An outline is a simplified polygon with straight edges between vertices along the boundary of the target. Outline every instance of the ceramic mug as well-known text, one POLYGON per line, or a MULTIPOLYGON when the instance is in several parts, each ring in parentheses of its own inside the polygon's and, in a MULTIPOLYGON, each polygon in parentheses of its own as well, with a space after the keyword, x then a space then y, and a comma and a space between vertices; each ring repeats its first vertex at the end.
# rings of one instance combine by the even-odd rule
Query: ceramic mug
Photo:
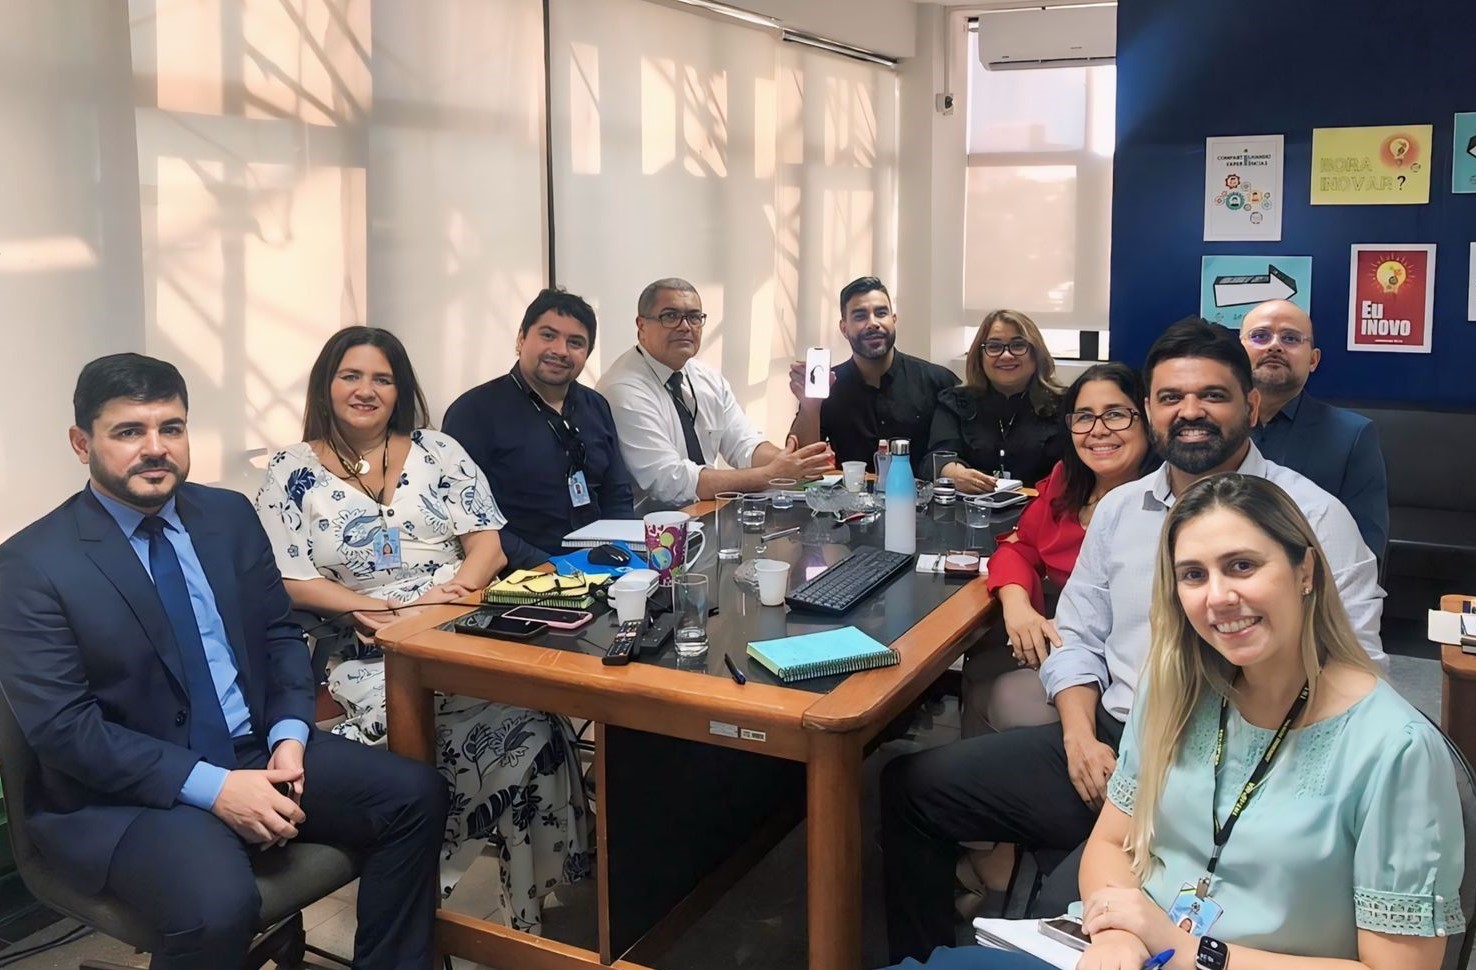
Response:
POLYGON ((659 587, 670 588, 674 575, 681 575, 685 568, 688 528, 692 517, 684 512, 671 511, 650 513, 643 517, 645 541, 649 567, 657 572, 659 587))

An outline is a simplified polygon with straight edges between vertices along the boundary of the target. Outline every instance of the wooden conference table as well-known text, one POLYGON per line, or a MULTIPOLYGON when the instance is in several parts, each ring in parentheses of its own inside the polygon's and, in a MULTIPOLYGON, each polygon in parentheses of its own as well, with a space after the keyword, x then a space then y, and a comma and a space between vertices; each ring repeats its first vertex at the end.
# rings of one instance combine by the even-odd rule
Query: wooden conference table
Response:
MULTIPOLYGON (((861 962, 862 762, 869 745, 981 634, 994 602, 983 581, 907 572, 841 618, 764 607, 731 578, 738 563, 716 562, 716 542, 707 541, 692 569, 709 574, 719 612, 709 622, 709 653, 695 662, 676 659, 669 641, 662 654, 620 667, 603 666, 600 656, 614 634, 613 616, 601 615, 575 635, 512 643, 456 634, 445 627, 465 606, 437 606, 380 632, 385 654, 390 748, 429 762, 435 758, 431 692, 456 693, 595 721, 598 952, 534 936, 441 909, 436 933, 440 951, 505 970, 568 970, 603 966, 642 970, 801 818, 806 817, 809 967, 813 970, 858 970, 861 962), (829 628, 848 623, 895 647, 901 658, 897 666, 783 685, 745 655, 746 642, 829 628), (750 677, 745 686, 732 681, 722 663, 725 651, 750 677)), ((882 545, 882 522, 834 526, 829 516, 812 520, 802 501, 791 511, 770 510, 764 531, 802 524, 800 534, 769 542, 765 556, 791 561, 791 587, 862 545, 882 545)), ((968 528, 961 503, 931 507, 918 514, 918 550, 993 549, 993 535, 1011 527, 1019 513, 995 513, 989 527, 968 528)), ((710 541, 717 513, 736 529, 736 510, 703 503, 688 510, 704 517, 710 541)))

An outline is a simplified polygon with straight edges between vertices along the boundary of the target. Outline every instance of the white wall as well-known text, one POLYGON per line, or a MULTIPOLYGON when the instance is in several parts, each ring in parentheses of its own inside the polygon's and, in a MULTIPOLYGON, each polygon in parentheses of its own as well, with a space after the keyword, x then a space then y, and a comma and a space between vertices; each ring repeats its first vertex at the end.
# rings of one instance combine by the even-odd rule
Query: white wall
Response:
POLYGON ((911 0, 727 0, 731 5, 778 19, 788 27, 892 57, 907 58, 915 54, 915 9, 911 0))

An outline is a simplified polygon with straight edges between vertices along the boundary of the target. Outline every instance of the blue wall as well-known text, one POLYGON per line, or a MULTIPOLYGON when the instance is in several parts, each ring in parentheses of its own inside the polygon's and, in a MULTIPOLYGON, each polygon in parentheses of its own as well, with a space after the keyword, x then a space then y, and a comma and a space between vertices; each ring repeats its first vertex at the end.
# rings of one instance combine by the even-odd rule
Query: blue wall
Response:
POLYGON ((1452 114, 1476 109, 1476 0, 1377 0, 1241 0, 1231 5, 1187 0, 1120 0, 1119 8, 1117 118, 1112 229, 1110 329, 1112 357, 1138 364, 1163 326, 1198 309, 1199 260, 1205 254, 1297 254, 1313 256, 1312 308, 1323 359, 1308 388, 1319 397, 1476 411, 1476 323, 1465 322, 1470 241, 1476 240, 1476 195, 1451 195, 1452 114), (1422 206, 1309 206, 1311 128, 1416 123, 1434 125, 1431 202, 1422 206), (1346 352, 1349 245, 1363 243, 1438 243, 1432 355, 1346 352), (1210 135, 1285 134, 1282 242, 1203 242, 1204 139, 1210 135))

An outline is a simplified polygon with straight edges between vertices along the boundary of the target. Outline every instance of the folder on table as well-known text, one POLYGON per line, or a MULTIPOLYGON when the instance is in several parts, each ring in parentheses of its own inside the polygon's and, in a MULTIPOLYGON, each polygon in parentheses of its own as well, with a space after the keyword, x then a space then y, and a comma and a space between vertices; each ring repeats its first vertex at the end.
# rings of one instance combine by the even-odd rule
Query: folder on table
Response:
POLYGON ((897 664, 899 660, 897 653, 851 625, 827 631, 749 643, 746 653, 784 682, 856 671, 897 664))

